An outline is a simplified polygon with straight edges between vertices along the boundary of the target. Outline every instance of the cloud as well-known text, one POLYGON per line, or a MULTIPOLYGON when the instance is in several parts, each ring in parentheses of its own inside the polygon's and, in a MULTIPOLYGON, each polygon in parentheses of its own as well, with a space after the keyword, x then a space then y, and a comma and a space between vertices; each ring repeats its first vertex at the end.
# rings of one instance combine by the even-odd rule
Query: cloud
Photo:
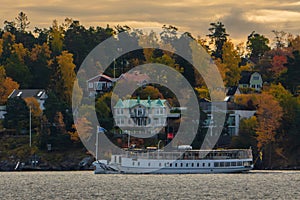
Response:
POLYGON ((183 32, 187 31, 192 33, 194 36, 201 35, 202 37, 208 34, 209 23, 220 20, 224 23, 228 33, 236 40, 246 40, 247 36, 254 30, 265 35, 271 34, 271 30, 282 30, 296 34, 300 33, 299 27, 300 11, 300 1, 291 0, 287 0, 283 3, 278 0, 256 0, 245 2, 241 2, 234 0, 213 0, 209 1, 199 0, 184 0, 180 1, 166 0, 162 1, 154 0, 100 0, 92 0, 88 1, 76 0, 53 0, 49 1, 31 0, 24 1, 20 0, 13 1, 7 0, 2 0, 0 22, 6 20, 13 20, 20 11, 24 11, 28 15, 32 29, 36 26, 46 28, 51 26, 52 20, 57 19, 60 23, 67 17, 79 20, 84 26, 106 26, 106 24, 115 25, 119 24, 131 26, 135 28, 156 26, 160 27, 165 24, 171 24, 178 27, 183 32))

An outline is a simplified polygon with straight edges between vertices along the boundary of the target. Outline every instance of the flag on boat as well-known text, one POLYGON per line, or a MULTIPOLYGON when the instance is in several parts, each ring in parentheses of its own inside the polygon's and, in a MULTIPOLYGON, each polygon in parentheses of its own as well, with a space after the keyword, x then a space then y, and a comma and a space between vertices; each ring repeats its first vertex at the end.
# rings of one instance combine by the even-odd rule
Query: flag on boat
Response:
POLYGON ((97 133, 103 133, 107 131, 107 130, 100 126, 97 126, 97 133))

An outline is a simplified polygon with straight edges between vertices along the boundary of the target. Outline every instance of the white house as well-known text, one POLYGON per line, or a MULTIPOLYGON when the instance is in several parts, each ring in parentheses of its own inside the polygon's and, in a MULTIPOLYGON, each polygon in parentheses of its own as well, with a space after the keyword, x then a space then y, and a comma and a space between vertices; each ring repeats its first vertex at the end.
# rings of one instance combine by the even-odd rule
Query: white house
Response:
POLYGON ((261 76, 258 72, 242 71, 241 76, 241 78, 239 82, 239 88, 252 88, 256 91, 261 91, 263 83, 262 77, 261 76))
POLYGON ((128 99, 122 101, 120 98, 114 107, 115 124, 119 127, 131 134, 136 135, 150 135, 159 130, 167 125, 167 118, 170 113, 170 106, 166 100, 159 99, 153 100, 149 98, 146 100, 141 100, 139 98, 135 99, 128 99))
MULTIPOLYGON (((255 115, 256 110, 241 110, 237 108, 235 108, 234 103, 232 103, 224 101, 225 102, 214 102, 214 105, 217 106, 226 103, 227 105, 227 110, 225 111, 227 116, 224 124, 224 128, 227 128, 227 131, 228 135, 233 136, 237 136, 239 132, 240 120, 244 118, 249 118, 255 115)), ((202 101, 201 103, 200 101, 200 106, 205 113, 207 114, 207 118, 204 124, 204 127, 209 128, 214 125, 213 124, 213 117, 211 114, 211 109, 212 103, 208 101, 202 101)))

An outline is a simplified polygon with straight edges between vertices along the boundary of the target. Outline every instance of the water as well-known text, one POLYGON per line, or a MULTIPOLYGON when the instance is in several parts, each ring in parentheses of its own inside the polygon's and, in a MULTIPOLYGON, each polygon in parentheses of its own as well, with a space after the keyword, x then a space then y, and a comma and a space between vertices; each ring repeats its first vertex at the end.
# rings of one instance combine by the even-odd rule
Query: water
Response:
POLYGON ((208 174, 186 175, 124 175, 120 174, 114 175, 94 175, 92 171, 79 171, 75 172, 4 172, 0 173, 0 199, 102 199, 194 199, 300 199, 300 171, 252 171, 248 173, 238 174, 208 174))

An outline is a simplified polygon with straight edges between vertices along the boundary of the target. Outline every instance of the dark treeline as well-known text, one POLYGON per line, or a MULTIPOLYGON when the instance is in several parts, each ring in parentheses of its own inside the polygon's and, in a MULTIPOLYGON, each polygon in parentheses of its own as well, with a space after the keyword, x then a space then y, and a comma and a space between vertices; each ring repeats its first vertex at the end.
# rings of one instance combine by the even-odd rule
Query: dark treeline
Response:
MULTIPOLYGON (((126 54, 116 60, 116 77, 140 64, 147 63, 160 63, 173 67, 185 76, 197 92, 199 98, 209 98, 208 90, 202 78, 189 63, 173 53, 163 51, 158 48, 169 43, 175 50, 179 50, 178 43, 186 37, 191 38, 199 43, 212 57, 220 72, 227 87, 238 86, 242 71, 255 71, 261 74, 265 83, 261 93, 256 93, 250 89, 243 91, 243 95, 236 96, 235 103, 250 109, 258 109, 255 117, 241 121, 239 137, 232 137, 231 147, 246 148, 252 146, 255 150, 257 156, 259 151, 263 153, 263 163, 265 167, 284 167, 299 166, 300 157, 300 100, 298 96, 300 89, 300 35, 295 36, 281 31, 273 31, 275 37, 270 39, 254 31, 249 34, 247 42, 236 45, 230 40, 230 36, 226 31, 225 25, 221 22, 210 23, 207 36, 197 38, 188 33, 179 35, 177 27, 164 25, 159 36, 153 32, 147 33, 147 40, 157 44, 158 49, 146 49, 126 54)), ((37 137, 35 144, 37 149, 44 150, 48 142, 63 148, 81 144, 73 122, 71 104, 71 96, 76 73, 84 59, 93 48, 104 40, 121 32, 126 32, 129 39, 137 44, 142 41, 137 38, 145 33, 127 26, 85 27, 79 21, 68 18, 60 25, 55 19, 49 28, 41 29, 37 27, 32 31, 28 30, 30 22, 26 14, 21 11, 14 20, 4 22, 4 27, 0 31, 0 105, 7 105, 7 115, 1 122, 1 126, 7 129, 15 129, 17 133, 21 133, 24 127, 28 127, 28 104, 33 108, 33 127, 37 137), (45 89, 48 95, 44 112, 40 112, 35 99, 13 99, 7 100, 10 93, 16 88, 25 89, 45 89)), ((113 123, 107 123, 107 118, 111 118, 110 101, 110 94, 105 94, 96 99, 96 110, 100 121, 104 120, 106 129, 113 130, 113 123)), ((138 91, 139 96, 163 97, 176 104, 176 97, 162 87, 147 86, 144 92, 138 91)), ((84 119, 82 119, 86 129, 92 129, 84 119)), ((107 71, 107 75, 113 76, 112 68, 107 71)))

